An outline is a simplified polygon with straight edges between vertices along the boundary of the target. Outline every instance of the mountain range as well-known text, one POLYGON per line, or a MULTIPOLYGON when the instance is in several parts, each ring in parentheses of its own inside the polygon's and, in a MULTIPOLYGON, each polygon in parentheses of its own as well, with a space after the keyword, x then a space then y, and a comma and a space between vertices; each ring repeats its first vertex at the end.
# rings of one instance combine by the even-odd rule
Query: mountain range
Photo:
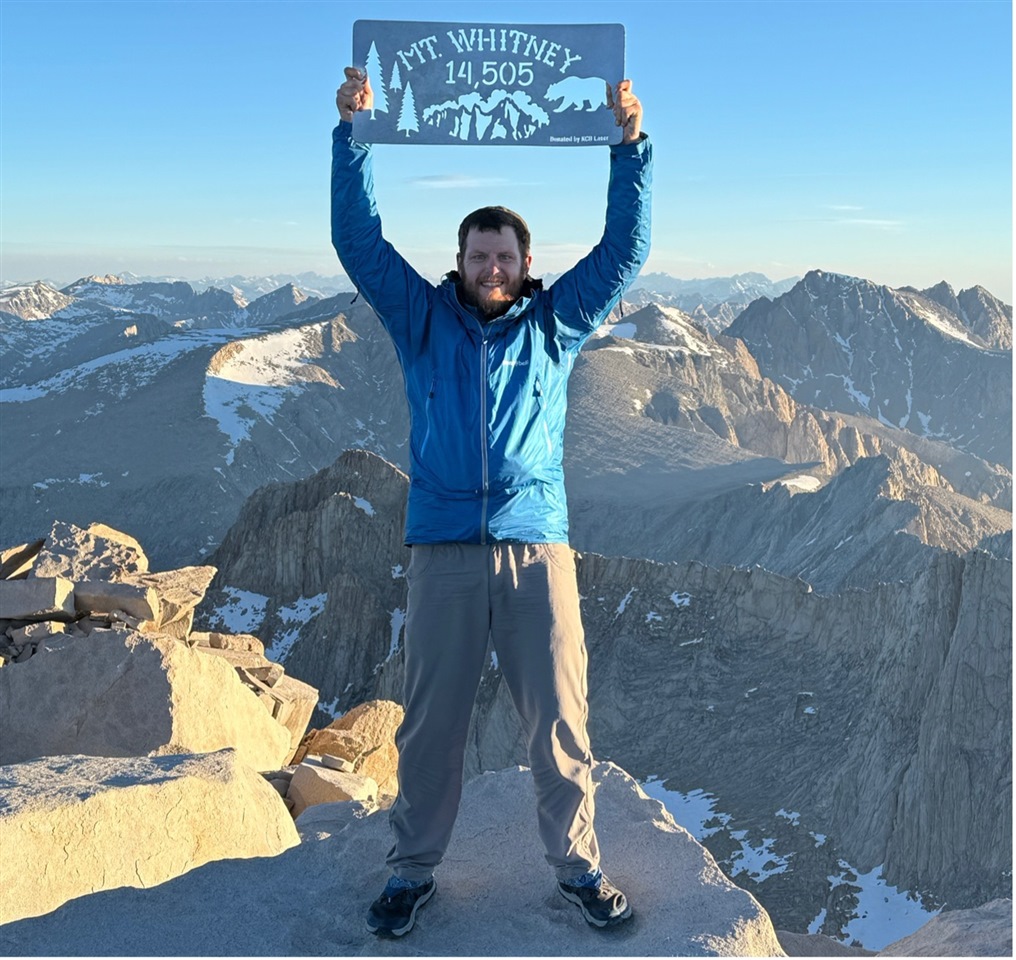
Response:
MULTIPOLYGON (((690 281, 644 276, 578 357, 570 384, 565 469, 589 645, 594 749, 641 777, 714 798, 709 843, 717 858, 786 928, 842 934, 857 907, 856 873, 880 869, 891 883, 957 907, 1011 894, 1011 406, 1011 309, 981 288, 893 288, 818 270, 776 284, 758 274, 690 281), (739 872, 750 843, 786 866, 739 872)), ((409 422, 395 350, 369 307, 352 292, 247 277, 217 285, 108 275, 57 287, 36 281, 0 291, 0 393, 4 462, 0 493, 5 545, 35 539, 58 518, 86 526, 97 519, 140 536, 156 569, 212 561, 221 571, 201 615, 206 623, 258 634, 289 673, 319 687, 321 722, 365 699, 400 697, 407 552, 401 544, 409 422)), ((492 658, 474 715, 471 772, 523 761, 516 719, 492 658)))
MULTIPOLYGON (((368 306, 350 294, 315 300, 289 284, 252 301, 215 289, 198 292, 185 284, 92 277, 56 290, 37 284, 7 289, 0 298, 0 334, 5 360, 0 390, 8 464, 0 490, 12 538, 28 537, 54 515, 82 523, 99 515, 143 534, 153 554, 170 567, 219 544, 246 496, 266 482, 295 479, 327 466, 346 448, 368 448, 404 468, 408 418, 395 353, 368 306)), ((1011 385, 998 369, 1006 351, 959 342, 907 307, 915 295, 878 287, 880 300, 911 323, 892 356, 901 368, 920 350, 931 364, 936 345, 942 354, 936 387, 960 410, 984 408, 976 436, 950 443, 936 427, 960 420, 936 397, 918 406, 923 387, 901 377, 894 383, 880 354, 887 336, 879 321, 839 335, 854 344, 851 380, 879 383, 881 419, 846 402, 840 411, 819 405, 804 384, 763 367, 770 353, 724 334, 712 336, 686 312, 664 303, 624 303, 581 355, 571 382, 566 461, 574 542, 581 548, 673 559, 674 537, 623 538, 647 523, 682 524, 681 515, 716 497, 781 480, 792 491, 818 486, 862 457, 905 450, 941 477, 930 484, 960 498, 949 509, 969 513, 981 536, 997 532, 1011 506, 1010 458, 1004 446, 1011 423, 1011 385), (902 427, 883 413, 909 404, 916 412, 902 427)), ((798 296, 812 306, 811 323, 822 330, 859 281, 815 272, 771 303, 798 296)), ((832 333, 822 357, 838 371, 848 361, 832 333)), ((737 321, 743 328, 769 301, 763 297, 737 321)), ((740 297, 744 279, 727 278, 720 285, 740 297)))

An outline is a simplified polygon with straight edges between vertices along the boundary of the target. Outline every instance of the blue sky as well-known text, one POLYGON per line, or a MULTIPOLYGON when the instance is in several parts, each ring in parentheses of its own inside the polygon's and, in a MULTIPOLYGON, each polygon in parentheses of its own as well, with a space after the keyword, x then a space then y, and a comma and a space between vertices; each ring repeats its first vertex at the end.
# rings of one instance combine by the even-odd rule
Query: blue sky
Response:
MULTIPOLYGON (((657 161, 653 250, 648 268, 688 279, 754 270, 779 279, 817 267, 895 285, 928 286, 944 278, 958 288, 979 284, 1012 301, 1012 6, 1003 0, 794 2, 516 2, 495 8, 436 1, 425 7, 428 20, 534 23, 624 22, 627 72, 645 106, 645 129, 654 141, 657 161)), ((66 282, 86 273, 130 271, 192 278, 237 273, 340 272, 328 237, 328 166, 335 90, 350 53, 354 19, 418 19, 422 5, 399 2, 59 2, 4 0, 0 4, 0 273, 6 282, 45 278, 66 282)), ((423 271, 435 276, 452 267, 457 222, 481 204, 502 203, 521 211, 534 233, 534 274, 564 270, 597 240, 602 227, 606 148, 387 146, 375 147, 378 201, 389 238, 423 271)))

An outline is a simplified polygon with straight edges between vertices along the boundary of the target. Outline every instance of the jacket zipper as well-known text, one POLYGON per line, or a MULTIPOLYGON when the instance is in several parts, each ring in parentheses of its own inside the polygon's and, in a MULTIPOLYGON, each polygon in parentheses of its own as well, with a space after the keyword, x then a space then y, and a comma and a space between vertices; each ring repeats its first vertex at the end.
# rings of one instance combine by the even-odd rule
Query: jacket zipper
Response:
POLYGON ((481 350, 480 379, 479 385, 480 389, 481 413, 480 422, 482 473, 482 498, 480 532, 480 544, 487 544, 488 477, 488 458, 486 428, 486 373, 488 350, 488 342, 485 335, 482 340, 481 350))
POLYGON ((437 379, 437 375, 434 374, 425 405, 425 412, 427 420, 427 424, 425 434, 421 445, 420 456, 422 458, 429 440, 432 422, 431 407, 431 403, 434 398, 435 394, 437 379))
POLYGON ((534 391, 541 425, 546 443, 548 454, 553 455, 553 447, 546 420, 546 416, 543 407, 543 397, 542 386, 539 378, 536 377, 534 391))

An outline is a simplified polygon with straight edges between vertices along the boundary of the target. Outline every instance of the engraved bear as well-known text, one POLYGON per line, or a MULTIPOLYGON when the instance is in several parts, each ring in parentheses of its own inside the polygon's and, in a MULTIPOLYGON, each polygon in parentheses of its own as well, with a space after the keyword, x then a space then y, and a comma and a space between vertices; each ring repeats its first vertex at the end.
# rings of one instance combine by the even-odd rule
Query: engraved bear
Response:
POLYGON ((596 77, 584 78, 576 76, 570 76, 549 86, 545 95, 545 99, 553 101, 560 98, 562 102, 553 112, 560 113, 570 107, 580 111, 584 104, 588 102, 587 112, 606 105, 608 84, 602 79, 596 77))

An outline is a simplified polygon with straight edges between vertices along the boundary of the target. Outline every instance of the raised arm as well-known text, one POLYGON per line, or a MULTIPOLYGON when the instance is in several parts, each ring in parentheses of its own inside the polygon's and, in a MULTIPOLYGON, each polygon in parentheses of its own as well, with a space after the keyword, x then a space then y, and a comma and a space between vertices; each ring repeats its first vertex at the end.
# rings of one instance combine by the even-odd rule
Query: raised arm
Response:
POLYGON ((413 336, 422 336, 423 330, 413 328, 411 317, 425 315, 433 289, 383 237, 381 222, 374 198, 371 148, 352 139, 352 116, 358 110, 370 109, 373 99, 368 78, 356 68, 346 67, 346 80, 337 91, 336 102, 341 120, 333 133, 331 220, 332 243, 347 274, 391 334, 399 351, 411 350, 413 336))
POLYGON ((601 239, 587 256, 557 280, 550 289, 558 339, 565 347, 578 348, 603 321, 642 268, 649 253, 651 225, 652 148, 648 138, 641 130, 643 108, 631 90, 631 81, 623 80, 608 94, 608 106, 614 111, 616 123, 624 128, 622 143, 610 146, 610 168, 605 226, 601 239))

